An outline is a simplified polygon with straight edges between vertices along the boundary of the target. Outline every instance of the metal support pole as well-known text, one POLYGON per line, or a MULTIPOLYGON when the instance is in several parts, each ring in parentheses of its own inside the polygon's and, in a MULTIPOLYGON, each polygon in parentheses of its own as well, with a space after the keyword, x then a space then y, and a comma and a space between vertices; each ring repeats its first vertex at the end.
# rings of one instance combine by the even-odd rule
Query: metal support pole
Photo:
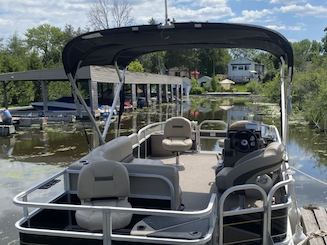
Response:
POLYGON ((152 105, 151 104, 151 84, 147 84, 146 87, 146 91, 147 89, 146 93, 148 106, 152 105))
POLYGON ((180 100, 179 95, 180 97, 179 88, 179 84, 174 85, 176 86, 176 92, 175 90, 176 94, 176 100, 179 101, 180 100))
POLYGON ((111 236, 112 224, 111 214, 109 210, 105 210, 104 212, 103 210, 103 245, 110 245, 112 244, 111 240, 111 236))
POLYGON ((181 89, 181 93, 180 108, 180 116, 183 116, 183 84, 181 84, 181 88, 180 91, 181 89))
POLYGON ((171 89, 170 94, 170 102, 173 102, 174 98, 174 94, 173 93, 174 89, 173 88, 173 84, 170 85, 170 91, 171 89))
POLYGON ((161 104, 162 102, 162 85, 160 84, 158 84, 158 92, 157 90, 158 94, 158 103, 161 104))
POLYGON ((98 93, 97 82, 93 81, 91 79, 88 81, 89 87, 90 105, 91 111, 95 117, 99 116, 98 113, 98 93))
POLYGON ((82 116, 81 113, 81 108, 77 94, 76 90, 78 90, 77 83, 76 85, 76 80, 75 78, 73 83, 71 80, 71 85, 72 93, 74 98, 74 102, 76 106, 76 111, 78 116, 79 114, 80 118, 82 116), (73 84, 74 82, 75 86, 73 84))
POLYGON ((284 71, 285 62, 282 56, 281 59, 281 68, 280 73, 281 79, 280 83, 281 89, 281 119, 282 137, 282 141, 285 147, 286 147, 287 143, 287 133, 288 135, 287 128, 287 118, 286 97, 286 93, 284 71))
POLYGON ((119 97, 120 91, 122 88, 125 82, 125 73, 126 69, 123 70, 122 75, 118 67, 117 62, 115 62, 115 66, 119 79, 120 82, 119 82, 117 90, 116 89, 115 94, 113 102, 111 108, 110 113, 106 121, 105 127, 102 136, 102 140, 104 143, 110 125, 114 110, 116 107, 119 97))
POLYGON ((131 89, 132 87, 131 91, 132 89, 132 104, 134 109, 137 108, 137 85, 133 83, 131 86, 132 86, 131 89))
POLYGON ((42 80, 41 82, 40 80, 41 86, 42 95, 43 105, 43 111, 44 117, 48 112, 48 92, 47 81, 42 80))
POLYGON ((168 84, 163 85, 165 86, 165 102, 168 103, 169 102, 168 91, 168 84))
POLYGON ((165 0, 165 25, 168 25, 168 5, 167 7, 168 3, 167 5, 167 0, 165 0))

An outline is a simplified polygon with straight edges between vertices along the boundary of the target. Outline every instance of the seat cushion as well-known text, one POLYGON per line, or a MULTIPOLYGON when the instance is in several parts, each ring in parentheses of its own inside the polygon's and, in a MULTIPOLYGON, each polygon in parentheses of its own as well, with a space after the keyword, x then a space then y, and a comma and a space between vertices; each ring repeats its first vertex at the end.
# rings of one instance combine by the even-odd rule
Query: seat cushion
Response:
MULTIPOLYGON (((83 228, 92 231, 98 231, 102 230, 103 224, 103 216, 101 211, 85 210, 78 210, 75 215, 76 219, 78 225, 83 228)), ((112 229, 118 229, 126 227, 130 222, 132 218, 132 214, 128 213, 116 212, 112 212, 112 229)), ((132 208, 126 197, 126 199, 120 200, 107 200, 87 201, 83 203, 83 205, 98 206, 122 207, 132 208)))
POLYGON ((170 138, 163 139, 162 144, 164 149, 173 152, 182 152, 188 150, 192 147, 192 140, 189 138, 185 139, 185 138, 172 137, 170 138))
POLYGON ((159 165, 163 165, 164 163, 160 160, 147 159, 139 158, 135 158, 131 161, 127 163, 136 164, 145 164, 154 165, 152 164, 159 165))

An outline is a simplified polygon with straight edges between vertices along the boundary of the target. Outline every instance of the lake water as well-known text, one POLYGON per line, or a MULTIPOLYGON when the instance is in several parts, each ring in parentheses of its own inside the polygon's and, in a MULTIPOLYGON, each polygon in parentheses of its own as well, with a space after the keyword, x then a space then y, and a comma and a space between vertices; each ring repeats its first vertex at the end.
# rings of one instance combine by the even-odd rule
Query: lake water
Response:
MULTIPOLYGON (((16 207, 12 203, 12 199, 15 195, 51 175, 88 153, 89 149, 98 144, 98 143, 88 122, 72 124, 51 124, 42 131, 37 126, 18 130, 17 134, 10 137, 0 138, 0 244, 18 244, 18 235, 13 225, 22 215, 21 209, 16 207)), ((277 116, 278 108, 273 105, 262 104, 243 99, 210 99, 196 96, 182 106, 178 106, 170 104, 158 106, 124 114, 121 126, 121 135, 127 135, 152 122, 163 121, 172 116, 183 114, 187 118, 201 122, 206 119, 228 120, 254 119, 279 125, 277 116)), ((305 126, 300 125, 290 125, 290 138, 288 146, 291 165, 323 181, 327 181, 327 136, 305 126)), ((295 172, 296 183, 295 187, 298 201, 300 206, 307 205, 312 203, 322 206, 327 206, 327 187, 303 175, 295 172)), ((201 140, 201 146, 203 150, 218 150, 218 143, 214 140, 201 140)), ((108 139, 117 136, 115 126, 108 134, 108 139)))

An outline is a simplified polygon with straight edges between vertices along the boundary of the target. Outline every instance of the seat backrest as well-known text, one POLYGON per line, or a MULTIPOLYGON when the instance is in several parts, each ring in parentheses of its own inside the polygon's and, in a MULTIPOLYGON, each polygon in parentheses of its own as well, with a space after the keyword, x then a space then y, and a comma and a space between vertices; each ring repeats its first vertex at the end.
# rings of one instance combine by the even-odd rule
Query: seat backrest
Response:
POLYGON ((126 163, 122 163, 127 169, 130 175, 131 191, 132 194, 139 197, 148 196, 157 197, 158 199, 163 197, 171 199, 172 203, 171 208, 174 209, 178 209, 181 204, 180 190, 179 183, 179 174, 177 169, 173 166, 161 164, 152 164, 126 163), (170 186, 172 186, 173 196, 171 196, 171 191, 170 186))
POLYGON ((187 119, 183 117, 175 117, 168 119, 165 124, 164 131, 164 138, 169 138, 173 137, 180 138, 178 137, 185 138, 191 138, 192 130, 191 126, 191 122, 187 119))
POLYGON ((89 158, 94 159, 112 160, 114 161, 123 162, 121 161, 127 162, 131 161, 133 158, 132 141, 129 137, 125 136, 121 136, 112 140, 105 144, 98 147, 92 151, 89 157, 89 158))
POLYGON ((107 161, 95 162, 91 162, 82 168, 78 180, 77 193, 78 197, 82 200, 97 198, 124 198, 130 196, 130 185, 128 172, 126 168, 120 163, 113 161, 109 160, 107 161))
POLYGON ((235 163, 234 167, 228 167, 224 170, 223 168, 217 175, 216 180, 218 189, 223 190, 228 188, 234 185, 244 184, 255 177, 275 171, 279 169, 283 161, 284 153, 284 146, 278 142, 274 142, 270 144, 265 148, 257 150, 247 155, 240 159, 235 163))

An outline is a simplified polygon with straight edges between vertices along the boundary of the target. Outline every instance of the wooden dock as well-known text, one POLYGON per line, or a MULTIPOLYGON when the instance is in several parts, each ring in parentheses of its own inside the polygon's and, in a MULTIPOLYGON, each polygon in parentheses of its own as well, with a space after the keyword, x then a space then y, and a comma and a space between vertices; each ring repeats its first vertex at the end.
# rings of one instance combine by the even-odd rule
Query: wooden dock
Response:
POLYGON ((302 219, 302 225, 304 229, 304 233, 309 236, 311 237, 306 244, 311 245, 327 245, 327 209, 322 207, 309 206, 301 209, 302 219))

